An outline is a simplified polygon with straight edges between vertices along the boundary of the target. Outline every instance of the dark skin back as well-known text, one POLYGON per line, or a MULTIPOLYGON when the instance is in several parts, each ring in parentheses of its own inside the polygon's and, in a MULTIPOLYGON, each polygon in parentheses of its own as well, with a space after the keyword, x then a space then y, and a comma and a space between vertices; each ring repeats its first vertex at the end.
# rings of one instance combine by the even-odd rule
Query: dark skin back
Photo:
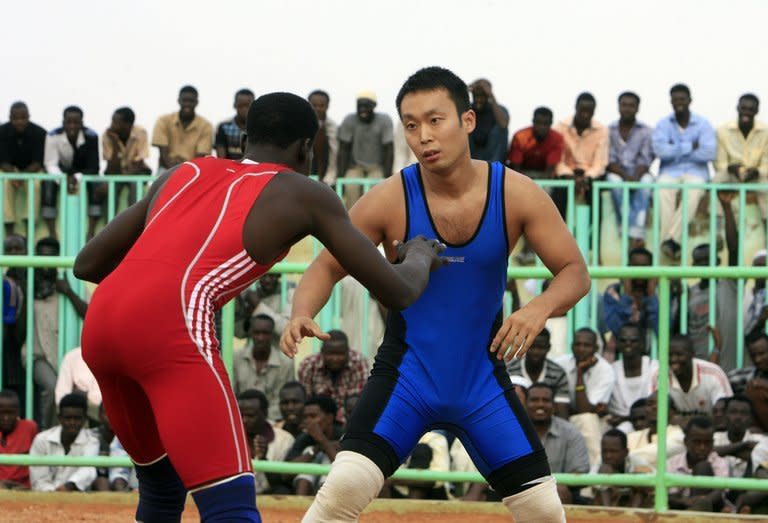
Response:
MULTIPOLYGON (((383 259, 370 241, 353 226, 338 196, 328 187, 296 172, 285 171, 275 176, 252 206, 243 228, 243 243, 247 253, 259 264, 271 263, 294 244, 308 235, 314 235, 331 251, 347 270, 369 289, 379 300, 396 309, 405 308, 420 295, 427 283, 429 269, 438 267, 442 263, 438 256, 441 249, 437 242, 422 239, 410 242, 399 250, 404 258, 401 264, 393 266, 383 259), (271 227, 264 227, 263 223, 271 223, 271 227)), ((100 282, 116 268, 143 232, 147 219, 162 188, 178 167, 162 175, 152 186, 144 198, 119 215, 83 248, 76 258, 74 269, 75 277, 96 283, 100 282)), ((309 171, 311 140, 295 141, 286 149, 264 144, 248 144, 244 157, 257 162, 282 164, 305 173, 309 171)), ((312 328, 321 333, 316 324, 312 328)))

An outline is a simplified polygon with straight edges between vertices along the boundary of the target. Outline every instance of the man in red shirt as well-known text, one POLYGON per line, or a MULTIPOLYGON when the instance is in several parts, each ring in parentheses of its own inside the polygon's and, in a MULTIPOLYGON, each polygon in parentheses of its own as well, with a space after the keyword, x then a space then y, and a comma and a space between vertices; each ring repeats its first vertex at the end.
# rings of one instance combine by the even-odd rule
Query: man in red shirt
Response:
MULTIPOLYGON (((515 133, 511 142, 507 158, 507 166, 534 179, 551 179, 555 177, 555 167, 562 159, 564 144, 562 135, 551 129, 553 121, 553 113, 548 107, 538 107, 534 112, 532 126, 520 130, 515 133)), ((521 252, 517 254, 515 258, 520 264, 527 265, 535 262, 535 256, 527 244, 523 240, 521 252)))
MULTIPOLYGON (((82 334, 83 358, 99 383, 106 412, 117 437, 135 463, 139 487, 138 521, 180 521, 187 491, 191 491, 203 522, 260 522, 255 500, 255 483, 243 423, 220 353, 214 325, 214 313, 284 257, 292 245, 308 235, 315 235, 382 303, 397 310, 408 307, 426 287, 430 270, 443 264, 438 255, 445 247, 421 237, 398 248, 404 261, 391 266, 366 237, 352 225, 340 199, 329 186, 309 179, 312 143, 318 128, 317 117, 307 101, 290 93, 270 93, 252 102, 247 117, 247 143, 242 161, 209 157, 197 158, 170 169, 153 184, 145 198, 114 218, 78 255, 73 269, 76 277, 99 284, 90 303, 82 334), (124 329, 126 317, 154 318, 153 329, 124 329)), ((314 335, 328 339, 316 324, 308 323, 295 337, 314 335)))
MULTIPOLYGON (((4 390, 0 392, 0 454, 28 454, 33 440, 38 431, 36 423, 30 420, 20 419, 20 408, 19 399, 15 391, 4 390)), ((28 466, 4 465, 0 467, 0 489, 30 489, 29 470, 28 466)))

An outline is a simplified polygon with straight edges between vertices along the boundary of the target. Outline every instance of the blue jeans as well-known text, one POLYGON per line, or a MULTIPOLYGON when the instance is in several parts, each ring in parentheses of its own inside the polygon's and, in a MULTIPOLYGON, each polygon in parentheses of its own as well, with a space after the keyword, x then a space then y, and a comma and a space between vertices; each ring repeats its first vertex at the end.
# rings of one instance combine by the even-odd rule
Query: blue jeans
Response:
MULTIPOLYGON (((651 189, 629 190, 630 198, 628 228, 629 238, 643 240, 645 236, 645 230, 646 218, 651 196, 651 189)), ((623 189, 619 188, 611 189, 611 195, 614 205, 618 225, 620 228, 622 219, 621 214, 622 211, 623 189)), ((619 175, 612 173, 607 173, 607 181, 614 182, 624 181, 619 175)), ((647 173, 641 177, 639 181, 645 183, 653 182, 653 177, 647 173)))

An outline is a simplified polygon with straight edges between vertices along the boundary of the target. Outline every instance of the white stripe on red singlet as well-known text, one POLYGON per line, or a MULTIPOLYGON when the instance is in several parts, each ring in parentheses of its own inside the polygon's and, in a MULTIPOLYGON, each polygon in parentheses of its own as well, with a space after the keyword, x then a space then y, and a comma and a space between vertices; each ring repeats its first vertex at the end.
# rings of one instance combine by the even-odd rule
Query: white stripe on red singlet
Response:
POLYGON ((195 175, 172 196, 161 208, 144 227, 145 231, 165 209, 179 196, 199 177, 200 173, 200 169, 196 164, 189 162, 184 162, 184 165, 188 165, 193 167, 195 171, 195 175))

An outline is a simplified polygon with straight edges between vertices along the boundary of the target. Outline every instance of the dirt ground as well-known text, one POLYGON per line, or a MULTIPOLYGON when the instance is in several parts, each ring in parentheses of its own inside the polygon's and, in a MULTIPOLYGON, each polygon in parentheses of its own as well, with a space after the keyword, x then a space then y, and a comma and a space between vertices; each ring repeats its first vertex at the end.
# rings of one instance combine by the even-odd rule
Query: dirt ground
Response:
MULTIPOLYGON (((105 523, 132 522, 137 499, 136 494, 115 494, 41 493, 0 491, 0 523, 38 523, 95 522, 105 523)), ((387 500, 376 500, 367 510, 361 519, 363 523, 510 523, 511 519, 500 504, 490 503, 475 503, 387 500)), ((568 523, 597 523, 601 522, 622 523, 710 523, 754 521, 766 521, 765 517, 733 517, 715 514, 684 514, 680 513, 658 516, 648 511, 623 511, 577 507, 568 507, 568 523)), ((294 523, 299 522, 311 498, 261 496, 258 501, 263 521, 267 523, 294 523)), ((182 521, 188 523, 199 521, 194 504, 189 500, 182 521)))

